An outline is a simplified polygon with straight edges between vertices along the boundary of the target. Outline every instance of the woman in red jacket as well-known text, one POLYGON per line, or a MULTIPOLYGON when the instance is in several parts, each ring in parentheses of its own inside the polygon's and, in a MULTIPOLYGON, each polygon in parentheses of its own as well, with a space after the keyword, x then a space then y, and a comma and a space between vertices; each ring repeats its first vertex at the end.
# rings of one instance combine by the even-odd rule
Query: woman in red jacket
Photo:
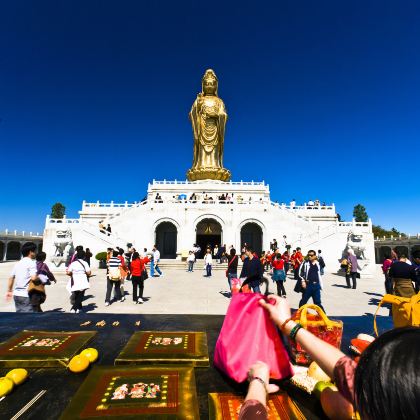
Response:
POLYGON ((273 273, 272 280, 276 283, 277 289, 277 295, 286 297, 286 292, 284 286, 284 282, 286 279, 286 274, 284 268, 284 261, 281 256, 279 252, 272 263, 273 269, 273 273))
POLYGON ((142 304, 144 303, 143 299, 144 283, 147 274, 146 268, 146 264, 151 260, 147 257, 141 259, 138 252, 134 252, 131 263, 131 277, 133 289, 133 295, 132 293, 133 301, 137 304, 142 304))

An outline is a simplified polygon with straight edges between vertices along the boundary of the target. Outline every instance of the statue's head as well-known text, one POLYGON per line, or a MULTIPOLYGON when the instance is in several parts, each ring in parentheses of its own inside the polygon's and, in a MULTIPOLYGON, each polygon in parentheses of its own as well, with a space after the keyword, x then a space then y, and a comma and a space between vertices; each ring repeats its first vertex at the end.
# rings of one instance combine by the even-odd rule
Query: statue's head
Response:
POLYGON ((207 69, 202 79, 202 92, 206 95, 213 95, 217 96, 218 95, 217 91, 218 87, 218 81, 217 77, 215 73, 212 69, 207 69))

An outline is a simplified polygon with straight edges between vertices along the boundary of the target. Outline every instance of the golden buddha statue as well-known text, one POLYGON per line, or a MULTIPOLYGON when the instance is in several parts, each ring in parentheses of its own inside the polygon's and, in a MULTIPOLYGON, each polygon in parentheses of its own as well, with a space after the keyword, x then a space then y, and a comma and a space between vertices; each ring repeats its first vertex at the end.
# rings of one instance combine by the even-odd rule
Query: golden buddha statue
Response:
POLYGON ((188 180, 192 181, 210 179, 225 181, 229 181, 231 175, 229 171, 223 167, 223 152, 225 128, 227 115, 223 101, 218 96, 218 80, 213 70, 207 69, 202 80, 202 91, 198 94, 196 99, 193 104, 189 115, 192 125, 194 141, 194 149, 193 164, 191 169, 187 173, 188 180))

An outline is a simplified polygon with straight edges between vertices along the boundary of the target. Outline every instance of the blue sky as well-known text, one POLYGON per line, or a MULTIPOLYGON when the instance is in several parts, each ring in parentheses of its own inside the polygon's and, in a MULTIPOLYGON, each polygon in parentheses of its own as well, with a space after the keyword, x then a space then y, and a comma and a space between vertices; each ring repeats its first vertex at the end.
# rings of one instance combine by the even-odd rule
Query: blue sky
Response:
POLYGON ((188 114, 206 68, 213 68, 219 78, 219 94, 225 102, 229 116, 225 141, 225 166, 231 170, 234 180, 265 180, 271 185, 272 200, 304 202, 312 198, 335 203, 343 219, 350 219, 354 204, 363 203, 374 223, 390 228, 394 226, 408 233, 420 232, 418 170, 420 122, 420 3, 415 1, 319 1, 243 1, 239 2, 70 0, 1 2, 0 11, 0 135, 2 171, 0 202, 0 229, 42 230, 45 217, 56 200, 65 203, 69 217, 76 217, 82 201, 134 201, 142 198, 151 179, 184 179, 192 160, 192 135, 188 114))

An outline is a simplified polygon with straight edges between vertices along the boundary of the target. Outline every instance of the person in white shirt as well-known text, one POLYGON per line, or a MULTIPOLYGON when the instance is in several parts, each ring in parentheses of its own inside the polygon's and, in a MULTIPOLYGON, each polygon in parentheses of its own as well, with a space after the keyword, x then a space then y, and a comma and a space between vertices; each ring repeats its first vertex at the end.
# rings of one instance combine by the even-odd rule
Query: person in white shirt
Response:
POLYGON ((82 311, 82 303, 84 295, 85 290, 90 288, 89 280, 88 279, 91 274, 91 270, 88 264, 84 259, 86 254, 84 250, 79 250, 76 254, 74 261, 68 266, 66 274, 71 276, 67 288, 70 292, 74 294, 74 299, 72 307, 70 312, 74 313, 78 313, 82 311))
POLYGON ((163 277, 163 274, 160 269, 158 265, 160 260, 160 253, 156 245, 154 245, 153 250, 153 259, 154 269, 159 275, 159 277, 163 277))
POLYGON ((6 299, 9 300, 13 297, 15 305, 16 312, 33 312, 33 307, 31 304, 28 292, 28 288, 30 281, 40 280, 37 274, 37 269, 35 260, 37 247, 35 243, 29 242, 22 246, 21 252, 23 257, 14 267, 8 282, 8 290, 6 294, 6 299))
POLYGON ((195 261, 195 255, 193 251, 189 251, 189 254, 187 258, 188 265, 188 269, 187 272, 193 272, 193 269, 195 261))
POLYGON ((206 275, 207 277, 211 277, 212 263, 212 257, 211 250, 212 249, 208 248, 204 258, 205 267, 206 271, 206 275))

